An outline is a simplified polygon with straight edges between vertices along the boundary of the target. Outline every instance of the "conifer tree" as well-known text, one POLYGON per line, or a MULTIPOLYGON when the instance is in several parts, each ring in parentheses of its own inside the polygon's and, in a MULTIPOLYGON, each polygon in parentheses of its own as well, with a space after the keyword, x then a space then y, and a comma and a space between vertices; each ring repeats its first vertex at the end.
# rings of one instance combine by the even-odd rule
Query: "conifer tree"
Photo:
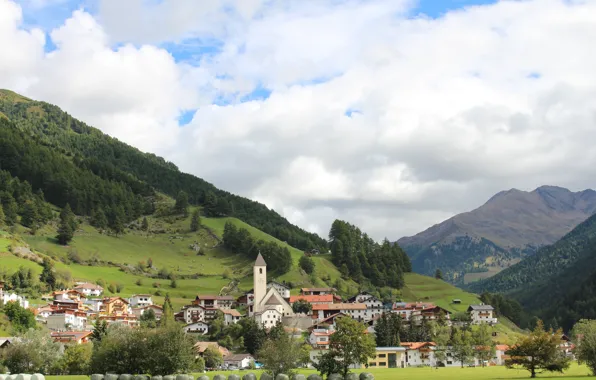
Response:
POLYGON ((176 198, 175 211, 184 215, 185 216, 189 215, 188 214, 188 209, 189 205, 188 196, 186 192, 182 191, 180 191, 177 196, 176 198))
POLYGON ((1 227, 5 225, 5 216, 3 211, 3 207, 1 203, 0 204, 0 227, 1 227))
POLYGON ((97 209, 93 210, 91 217, 91 224, 95 227, 99 229, 106 229, 108 224, 106 216, 102 208, 98 207, 97 209))
POLYGON ((199 230, 199 227, 201 223, 200 219, 199 212, 198 210, 194 210, 192 216, 190 226, 190 230, 193 232, 195 232, 199 230))
POLYGON ((26 227, 33 228, 37 224, 39 220, 39 216, 36 205, 32 201, 27 201, 23 208, 21 220, 21 224, 26 227))
POLYGON ((66 245, 73 239, 74 233, 76 226, 76 221, 73 214, 69 204, 67 204, 63 209, 60 214, 60 223, 57 236, 58 242, 62 245, 66 245))
POLYGON ((40 282, 47 284, 51 291, 55 288, 57 280, 55 275, 52 261, 48 258, 46 256, 43 260, 42 265, 43 268, 40 277, 40 282))
POLYGON ((7 200, 4 206, 4 212, 5 216, 4 220, 7 225, 11 226, 17 223, 18 219, 18 208, 17 204, 15 200, 12 196, 9 195, 7 200))
POLYGON ((160 321, 160 326, 164 327, 165 326, 169 326, 173 324, 175 322, 174 317, 173 306, 172 306, 170 298, 169 293, 166 293, 163 306, 163 310, 162 315, 160 321))
POLYGON ((146 217, 144 217, 142 222, 141 229, 144 231, 148 231, 149 227, 149 225, 148 221, 146 217))

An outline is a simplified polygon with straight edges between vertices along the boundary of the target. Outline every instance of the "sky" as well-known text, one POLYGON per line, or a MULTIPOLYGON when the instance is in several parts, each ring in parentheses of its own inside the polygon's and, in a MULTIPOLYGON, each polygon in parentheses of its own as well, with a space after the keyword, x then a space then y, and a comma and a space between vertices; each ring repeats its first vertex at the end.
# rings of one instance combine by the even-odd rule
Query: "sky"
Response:
POLYGON ((303 228, 326 236, 333 219, 348 220, 377 239, 410 236, 454 215, 478 207, 499 191, 514 188, 530 191, 542 185, 559 185, 576 191, 595 187, 596 143, 596 0, 529 0, 525 1, 441 0, 0 0, 0 87, 55 104, 85 122, 144 151, 155 153, 223 189, 260 201, 303 228))

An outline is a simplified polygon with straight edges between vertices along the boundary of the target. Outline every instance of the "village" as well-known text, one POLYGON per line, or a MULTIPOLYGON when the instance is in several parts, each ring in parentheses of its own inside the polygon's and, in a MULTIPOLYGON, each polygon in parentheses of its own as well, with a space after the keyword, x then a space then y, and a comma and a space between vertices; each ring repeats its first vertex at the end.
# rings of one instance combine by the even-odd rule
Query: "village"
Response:
MULTIPOLYGON (((251 354, 239 352, 233 353, 216 342, 205 341, 201 338, 209 334, 211 324, 217 317, 222 318, 225 326, 238 323, 244 318, 251 318, 265 329, 270 329, 282 322, 287 332, 304 340, 310 345, 310 367, 317 363, 320 356, 327 351, 339 318, 352 318, 367 325, 366 333, 375 334, 375 328, 382 315, 397 314, 403 323, 419 326, 430 321, 438 321, 449 326, 461 322, 452 320, 452 312, 429 302, 397 302, 385 304, 374 296, 364 292, 345 300, 338 296, 335 288, 301 288, 298 295, 290 295, 291 289, 285 284, 267 280, 267 265, 260 253, 253 266, 254 288, 237 298, 227 295, 197 295, 195 299, 174 314, 175 320, 181 323, 185 332, 196 337, 195 352, 200 357, 208 347, 216 348, 224 358, 220 369, 254 368, 260 365, 251 354), (309 305, 308 310, 297 310, 297 304, 309 305)), ((151 294, 137 294, 128 298, 103 296, 104 290, 100 285, 82 282, 70 289, 55 291, 43 297, 48 303, 33 309, 37 322, 46 327, 55 342, 84 344, 89 342, 95 324, 104 321, 109 325, 119 324, 135 328, 144 314, 150 312, 159 320, 164 307, 154 304, 151 294)), ((369 368, 389 368, 462 366, 448 347, 443 356, 435 355, 437 344, 431 341, 417 342, 402 342, 396 347, 376 347, 376 357, 358 366, 369 368)), ((469 305, 467 312, 469 324, 494 326, 498 321, 492 305, 469 305)), ((490 360, 480 359, 473 355, 465 366, 493 366, 504 365, 508 345, 497 344, 490 360)), ((16 301, 22 308, 29 308, 29 303, 24 297, 3 291, 4 284, 0 283, 0 298, 3 304, 16 301)), ((566 337, 562 337, 561 348, 567 355, 571 355, 572 345, 566 337)), ((8 346, 13 338, 3 338, 0 342, 0 349, 8 346)))

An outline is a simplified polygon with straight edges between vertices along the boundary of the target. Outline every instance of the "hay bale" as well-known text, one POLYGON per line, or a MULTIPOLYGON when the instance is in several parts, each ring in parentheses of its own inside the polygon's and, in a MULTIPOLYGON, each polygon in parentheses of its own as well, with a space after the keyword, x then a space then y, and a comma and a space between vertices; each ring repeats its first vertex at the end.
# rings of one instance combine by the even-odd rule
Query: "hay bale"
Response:
POLYGON ((370 373, 366 372, 362 372, 359 377, 359 380, 374 380, 374 376, 370 373))
POLYGON ((209 380, 209 377, 206 375, 202 375, 196 380, 209 380))
POLYGON ((118 380, 133 380, 133 376, 129 374, 120 374, 120 377, 119 375, 118 380))
POLYGON ((295 374, 292 378, 292 380, 306 380, 306 377, 304 375, 300 374, 295 374))
POLYGON ((29 380, 31 379, 31 375, 29 374, 19 374, 16 376, 16 380, 29 380))
POLYGON ((262 373, 260 377, 260 380, 273 380, 273 378, 270 374, 266 373, 262 373))
POLYGON ((249 374, 245 374, 242 378, 242 380, 257 380, 257 376, 253 373, 247 373, 249 374))
POLYGON ((133 380, 148 380, 148 377, 145 375, 135 375, 133 378, 133 380))
POLYGON ((175 380, 175 376, 171 375, 165 375, 167 376, 163 376, 163 380, 175 380))
POLYGON ((321 376, 316 374, 312 374, 307 377, 307 380, 323 380, 321 376))
POLYGON ((282 374, 278 374, 275 379, 276 380, 290 380, 288 375, 282 374))
POLYGON ((341 375, 334 373, 335 374, 330 374, 327 378, 327 380, 343 380, 343 377, 341 375))
POLYGON ((184 374, 180 374, 178 375, 177 375, 175 379, 178 380, 188 380, 188 376, 184 374))
POLYGON ((228 376, 228 380, 241 380, 240 376, 235 374, 232 374, 228 376))
MULTIPOLYGON (((42 374, 36 373, 31 376, 31 380, 45 380, 45 376, 42 374)), ((102 379, 98 379, 101 380, 103 379, 103 375, 102 374, 102 379)))
POLYGON ((91 376, 91 380, 104 380, 104 375, 102 374, 92 374, 91 376))
POLYGON ((355 373, 348 373, 345 378, 345 380, 359 380, 359 375, 355 373))
POLYGON ((118 380, 118 375, 116 374, 106 374, 104 378, 104 380, 118 380))
POLYGON ((214 380, 226 380, 226 377, 223 375, 215 375, 213 379, 214 380))
POLYGON ((160 375, 154 375, 156 376, 152 376, 151 379, 152 380, 163 380, 163 377, 160 375))

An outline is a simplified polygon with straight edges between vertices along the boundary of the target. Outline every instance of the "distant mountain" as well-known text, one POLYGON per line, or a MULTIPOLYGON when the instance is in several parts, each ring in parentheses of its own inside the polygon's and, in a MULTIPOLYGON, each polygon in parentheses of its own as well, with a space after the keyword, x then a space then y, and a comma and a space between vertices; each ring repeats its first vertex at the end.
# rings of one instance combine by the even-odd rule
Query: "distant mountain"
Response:
POLYGON ((476 293, 486 292, 507 294, 520 302, 526 311, 537 315, 553 326, 561 326, 568 330, 580 318, 596 319, 596 214, 579 225, 554 244, 539 249, 535 254, 504 270, 491 278, 470 284, 467 288, 476 293))
POLYGON ((474 280, 490 277, 534 252, 542 246, 552 244, 596 212, 596 191, 590 190, 572 192, 564 188, 552 186, 542 186, 530 192, 513 189, 496 194, 483 205, 475 210, 457 215, 414 236, 399 239, 398 243, 411 257, 414 271, 425 274, 432 274, 438 267, 451 282, 462 283, 466 280, 474 280))

